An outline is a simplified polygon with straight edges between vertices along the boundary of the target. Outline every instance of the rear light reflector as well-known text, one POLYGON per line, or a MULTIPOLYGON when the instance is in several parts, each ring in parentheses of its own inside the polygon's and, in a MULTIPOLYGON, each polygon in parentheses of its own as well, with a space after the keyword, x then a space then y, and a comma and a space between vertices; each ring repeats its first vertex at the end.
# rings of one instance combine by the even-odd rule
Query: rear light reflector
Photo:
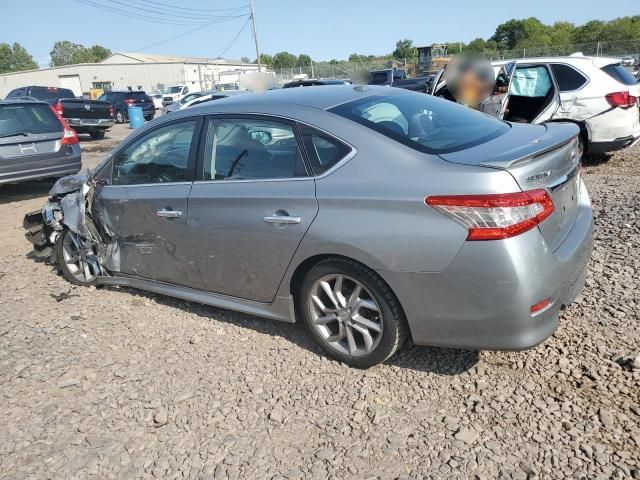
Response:
POLYGON ((135 103, 135 100, 130 98, 128 99, 126 99, 122 102, 127 104, 130 105, 135 103))
POLYGON ((637 97, 633 96, 627 90, 622 92, 616 92, 607 94, 605 97, 607 101, 612 107, 616 107, 627 108, 635 106, 637 101, 637 97))
POLYGON ((547 307, 551 304, 551 298, 547 298, 535 304, 530 307, 530 314, 534 314, 541 311, 547 307))
POLYGON ((61 115, 53 106, 51 108, 54 113, 60 122, 63 128, 63 135, 61 141, 61 145, 71 145, 79 143, 79 140, 75 131, 71 128, 69 126, 61 115))
POLYGON ((502 194, 472 195, 433 196, 425 197, 425 203, 433 207, 463 224, 468 230, 467 240, 473 241, 506 239, 523 233, 535 227, 551 215, 554 210, 553 201, 545 190, 540 189, 523 192, 502 194))

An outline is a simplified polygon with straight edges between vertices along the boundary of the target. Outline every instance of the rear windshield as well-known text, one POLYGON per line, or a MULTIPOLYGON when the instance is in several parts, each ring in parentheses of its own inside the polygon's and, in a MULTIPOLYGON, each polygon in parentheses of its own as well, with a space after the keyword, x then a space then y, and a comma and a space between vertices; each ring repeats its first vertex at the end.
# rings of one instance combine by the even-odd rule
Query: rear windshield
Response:
POLYGON ((510 129, 508 124, 497 119, 453 102, 422 94, 404 91, 402 94, 384 95, 377 95, 350 102, 333 108, 329 111, 359 123, 388 137, 421 152, 437 154, 453 152, 474 146, 501 135, 510 129))
POLYGON ((132 92, 127 94, 127 98, 133 98, 137 100, 145 100, 149 97, 148 96, 145 92, 139 91, 135 91, 137 92, 132 92))
POLYGON ((0 137, 6 137, 12 134, 27 134, 62 133, 63 129, 61 123, 48 105, 30 104, 17 104, 15 105, 0 105, 0 137))
POLYGON ((71 90, 62 88, 50 87, 32 87, 30 90, 30 96, 40 100, 54 99, 63 98, 75 98, 74 94, 71 90))
POLYGON ((630 71, 621 64, 611 64, 601 68, 601 70, 608 74, 608 75, 624 85, 635 85, 638 83, 636 79, 630 71))

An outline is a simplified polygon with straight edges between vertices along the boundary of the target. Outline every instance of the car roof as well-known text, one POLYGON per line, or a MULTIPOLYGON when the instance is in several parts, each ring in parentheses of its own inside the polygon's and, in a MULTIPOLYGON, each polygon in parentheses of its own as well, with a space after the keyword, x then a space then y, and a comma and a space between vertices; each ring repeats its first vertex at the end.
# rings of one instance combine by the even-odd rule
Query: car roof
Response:
POLYGON ((132 91, 128 90, 110 90, 103 93, 144 93, 146 94, 147 93, 143 90, 136 90, 132 91))
POLYGON ((570 56, 546 57, 538 57, 515 59, 509 59, 492 62, 492 65, 497 66, 512 62, 529 64, 540 63, 562 63, 575 64, 577 65, 583 62, 591 63, 600 68, 607 65, 618 63, 620 63, 620 59, 611 57, 599 57, 579 55, 574 55, 570 56))
MULTIPOLYGON (((245 95, 235 95, 220 100, 217 104, 224 102, 225 105, 237 105, 241 107, 249 106, 277 104, 294 104, 324 110, 354 100, 381 93, 391 93, 390 87, 379 86, 329 85, 322 88, 307 88, 279 89, 253 93, 245 95)), ((196 107, 202 109, 215 109, 215 103, 196 107)))
POLYGON ((35 99, 20 98, 16 98, 14 99, 10 99, 0 100, 0 105, 25 104, 36 104, 49 105, 48 103, 35 99))

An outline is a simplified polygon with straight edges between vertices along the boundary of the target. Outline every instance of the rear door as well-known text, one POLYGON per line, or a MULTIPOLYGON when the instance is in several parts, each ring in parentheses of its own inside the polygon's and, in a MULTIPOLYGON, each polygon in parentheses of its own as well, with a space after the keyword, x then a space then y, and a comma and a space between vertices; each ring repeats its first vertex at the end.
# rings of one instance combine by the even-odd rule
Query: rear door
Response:
POLYGON ((110 255, 112 263, 108 267, 112 271, 158 281, 201 289, 202 281, 188 246, 187 231, 188 208, 187 200, 192 184, 201 119, 193 117, 162 124, 131 141, 116 153, 112 161, 112 178, 108 185, 100 187, 94 199, 94 215, 98 215, 101 224, 114 241, 114 254, 110 255))
POLYGON ((216 116, 208 118, 199 167, 199 181, 195 182, 189 198, 189 234, 192 250, 207 290, 217 293, 266 303, 272 301, 289 264, 303 237, 317 214, 318 206, 315 194, 315 183, 307 167, 295 125, 284 119, 249 116, 216 116))
POLYGON ((573 66, 562 62, 551 63, 550 66, 559 94, 559 106, 552 118, 559 120, 565 119, 580 120, 584 120, 601 111, 603 106, 606 107, 606 103, 602 101, 602 94, 594 89, 586 75, 573 66))

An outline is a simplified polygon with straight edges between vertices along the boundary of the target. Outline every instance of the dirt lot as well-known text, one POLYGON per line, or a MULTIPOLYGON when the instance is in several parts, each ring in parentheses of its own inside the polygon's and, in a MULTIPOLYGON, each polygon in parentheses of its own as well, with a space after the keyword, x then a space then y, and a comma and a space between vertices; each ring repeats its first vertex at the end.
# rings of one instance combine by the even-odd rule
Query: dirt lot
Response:
MULTIPOLYGON (((300 325, 290 325, 126 289, 71 287, 47 265, 33 260, 20 226, 24 213, 42 206, 50 183, 0 186, 0 478, 151 478, 234 479, 459 478, 640 479, 640 371, 619 358, 640 353, 640 149, 636 148, 605 159, 586 160, 585 177, 593 199, 596 220, 595 247, 585 292, 562 316, 559 331, 540 347, 524 353, 473 352, 416 347, 369 371, 357 371, 323 357, 300 325)), ((105 141, 82 140, 85 164, 92 165, 129 130, 118 126, 105 141)))

